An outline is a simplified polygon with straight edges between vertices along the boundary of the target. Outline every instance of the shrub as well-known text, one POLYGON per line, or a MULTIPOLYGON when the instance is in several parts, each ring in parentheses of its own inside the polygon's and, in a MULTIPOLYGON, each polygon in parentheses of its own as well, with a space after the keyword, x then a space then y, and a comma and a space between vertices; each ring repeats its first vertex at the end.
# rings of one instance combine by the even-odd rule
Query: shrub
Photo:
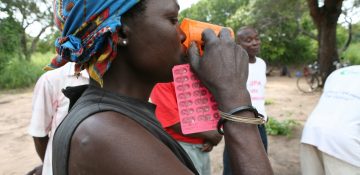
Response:
POLYGON ((266 99, 265 102, 266 107, 267 105, 271 105, 274 104, 274 101, 270 99, 266 99))
POLYGON ((282 121, 279 121, 271 117, 269 117, 269 121, 266 124, 266 128, 268 136, 269 135, 284 135, 289 137, 292 135, 292 131, 297 124, 298 126, 298 123, 294 120, 290 119, 282 121))
POLYGON ((360 47, 360 43, 354 43, 350 45, 348 49, 347 49, 345 53, 343 53, 343 57, 346 58, 344 59, 350 61, 352 65, 360 65, 360 53, 359 49, 360 47))
POLYGON ((21 30, 21 24, 17 22, 14 18, 8 17, 6 18, 0 19, 0 66, 0 70, 4 68, 9 62, 10 60, 14 59, 15 56, 19 56, 21 51, 19 46, 20 44, 20 37, 19 33, 21 30))
POLYGON ((6 89, 23 88, 31 86, 36 82, 39 76, 43 73, 44 73, 43 68, 49 61, 52 56, 51 55, 53 54, 34 54, 32 61, 26 61, 18 59, 15 58, 7 62, 5 66, 2 68, 1 73, 2 71, 0 78, 0 89, 6 89))

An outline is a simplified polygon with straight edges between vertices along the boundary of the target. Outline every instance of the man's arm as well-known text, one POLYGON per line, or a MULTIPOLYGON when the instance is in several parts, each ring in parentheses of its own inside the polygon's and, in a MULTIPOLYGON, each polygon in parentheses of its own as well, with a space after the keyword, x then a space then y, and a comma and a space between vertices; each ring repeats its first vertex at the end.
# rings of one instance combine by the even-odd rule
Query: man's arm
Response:
POLYGON ((46 149, 48 143, 49 137, 47 136, 43 137, 33 137, 35 148, 38 155, 42 161, 43 162, 44 160, 46 149))
MULTIPOLYGON (((54 97, 53 88, 48 78, 51 73, 47 72, 41 76, 35 85, 32 102, 32 113, 31 122, 28 130, 29 134, 33 137, 35 148, 38 155, 43 163, 49 138, 48 137, 48 129, 51 124, 53 112, 57 110, 53 108, 54 97)), ((33 174, 40 175, 42 174, 42 164, 27 173, 33 175, 33 174)))
MULTIPOLYGON (((46 149, 48 142, 49 139, 48 136, 44 136, 46 137, 33 137, 35 147, 36 151, 42 162, 44 162, 45 152, 46 154, 46 149)), ((27 175, 41 175, 42 173, 43 166, 42 164, 37 166, 26 174, 27 175)))
POLYGON ((53 85, 51 80, 50 82, 52 76, 51 72, 45 72, 39 79, 36 83, 33 94, 32 103, 32 115, 29 127, 29 133, 33 138, 36 150, 38 154, 42 161, 44 160, 44 157, 49 138, 48 134, 51 129, 55 129, 50 127, 54 115, 57 110, 56 107, 56 96, 53 85))

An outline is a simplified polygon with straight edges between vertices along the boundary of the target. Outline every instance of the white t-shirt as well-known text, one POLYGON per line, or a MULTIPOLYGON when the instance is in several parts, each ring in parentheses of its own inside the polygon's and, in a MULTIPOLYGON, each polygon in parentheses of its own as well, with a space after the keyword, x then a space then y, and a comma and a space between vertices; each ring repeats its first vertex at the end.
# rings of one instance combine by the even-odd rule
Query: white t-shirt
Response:
POLYGON ((316 146, 319 150, 356 166, 360 167, 360 65, 343 68, 335 71, 328 77, 321 97, 316 107, 308 119, 304 127, 301 142, 304 143, 316 146))
POLYGON ((35 86, 33 95, 32 104, 32 116, 30 125, 28 131, 31 136, 38 137, 42 137, 49 136, 49 140, 47 146, 43 164, 43 175, 52 175, 52 147, 53 133, 57 127, 68 113, 69 99, 65 97, 61 90, 68 86, 76 86, 90 83, 89 82, 89 76, 86 70, 82 71, 80 76, 76 77, 74 74, 74 63, 68 63, 60 68, 46 72, 40 77, 35 86))
POLYGON ((265 119, 267 119, 267 115, 265 109, 265 86, 267 81, 266 78, 266 63, 261 58, 257 57, 255 63, 249 63, 249 71, 247 83, 247 88, 249 92, 251 97, 252 105, 257 109, 259 113, 264 115, 265 119))

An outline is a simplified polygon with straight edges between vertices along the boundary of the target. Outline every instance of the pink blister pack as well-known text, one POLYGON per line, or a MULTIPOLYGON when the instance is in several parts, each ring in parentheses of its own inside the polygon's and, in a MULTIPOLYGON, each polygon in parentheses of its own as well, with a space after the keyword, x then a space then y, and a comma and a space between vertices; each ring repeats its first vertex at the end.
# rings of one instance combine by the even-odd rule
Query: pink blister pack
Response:
POLYGON ((179 112, 181 128, 183 133, 188 134, 195 133, 212 130, 215 130, 218 121, 220 117, 218 110, 218 106, 214 98, 210 92, 202 84, 194 73, 190 69, 190 64, 184 64, 173 67, 173 72, 174 84, 179 112))

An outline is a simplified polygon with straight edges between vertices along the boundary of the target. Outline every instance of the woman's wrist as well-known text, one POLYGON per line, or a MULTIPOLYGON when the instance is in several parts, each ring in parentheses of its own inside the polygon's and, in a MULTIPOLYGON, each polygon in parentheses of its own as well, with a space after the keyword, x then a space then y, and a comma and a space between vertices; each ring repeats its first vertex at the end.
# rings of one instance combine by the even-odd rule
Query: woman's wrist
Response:
POLYGON ((242 90, 235 93, 231 92, 232 93, 219 93, 218 96, 217 102, 219 106, 218 109, 224 112, 228 112, 240 106, 251 105, 251 100, 249 92, 245 89, 246 90, 242 90))

